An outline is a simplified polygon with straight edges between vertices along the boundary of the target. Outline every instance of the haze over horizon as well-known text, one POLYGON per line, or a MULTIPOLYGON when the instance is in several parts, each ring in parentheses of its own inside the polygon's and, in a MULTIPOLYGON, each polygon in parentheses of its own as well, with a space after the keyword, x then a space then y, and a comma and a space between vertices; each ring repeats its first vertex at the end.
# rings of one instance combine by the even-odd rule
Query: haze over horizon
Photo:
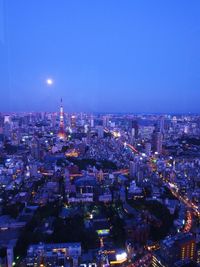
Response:
POLYGON ((60 103, 60 97, 63 97, 65 110, 71 112, 82 111, 93 112, 172 113, 200 113, 199 101, 200 95, 200 18, 199 14, 200 2, 196 0, 192 1, 133 1, 83 1, 47 0, 22 0, 0 1, 0 111, 4 112, 15 111, 57 111, 60 103), (49 77, 55 82, 49 86, 46 82, 49 77))

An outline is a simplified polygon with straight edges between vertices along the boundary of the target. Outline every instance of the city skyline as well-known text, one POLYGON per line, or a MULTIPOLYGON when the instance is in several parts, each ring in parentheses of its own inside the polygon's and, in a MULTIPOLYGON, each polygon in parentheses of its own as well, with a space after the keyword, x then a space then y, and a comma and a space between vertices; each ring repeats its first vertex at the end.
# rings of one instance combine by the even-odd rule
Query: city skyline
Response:
POLYGON ((109 1, 79 0, 73 1, 59 0, 0 0, 0 267, 115 267, 200 267, 200 76, 200 0, 171 0, 109 1))
POLYGON ((0 113, 0 250, 0 265, 7 267, 18 266, 68 266, 72 267, 85 266, 108 266, 129 266, 168 267, 187 266, 198 267, 200 262, 200 241, 199 230, 200 208, 199 188, 200 180, 200 115, 165 116, 155 115, 137 115, 131 116, 104 114, 93 115, 89 114, 65 114, 62 98, 57 113, 40 113, 6 114, 0 113))
POLYGON ((198 101, 200 96, 199 87, 199 61, 200 53, 198 48, 200 40, 199 36, 200 22, 198 11, 200 5, 199 1, 194 1, 190 4, 186 1, 170 1, 163 3, 155 1, 153 6, 147 1, 137 3, 128 0, 126 4, 102 1, 94 4, 92 1, 71 3, 60 0, 59 5, 54 1, 31 1, 27 2, 23 0, 15 2, 0 0, 0 12, 2 19, 0 23, 0 55, 1 59, 0 68, 0 104, 2 112, 19 112, 56 111, 59 104, 60 95, 65 101, 65 111, 70 112, 75 112, 142 113, 200 113, 198 101), (53 79, 53 84, 46 84, 46 79, 53 79))

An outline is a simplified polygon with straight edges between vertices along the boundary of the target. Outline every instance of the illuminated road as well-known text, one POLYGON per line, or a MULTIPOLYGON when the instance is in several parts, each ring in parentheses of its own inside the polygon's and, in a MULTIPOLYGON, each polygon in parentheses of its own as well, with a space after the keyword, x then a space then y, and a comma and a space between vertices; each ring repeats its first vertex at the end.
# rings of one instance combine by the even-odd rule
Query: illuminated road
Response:
MULTIPOLYGON (((129 172, 129 170, 127 169, 123 169, 119 170, 111 173, 113 174, 128 174, 129 172)), ((48 176, 52 176, 54 175, 53 172, 49 171, 49 172, 47 171, 43 171, 45 172, 39 172, 43 175, 48 176)), ((70 174, 70 177, 81 177, 84 175, 81 173, 77 173, 73 174, 70 174)), ((89 172, 88 175, 95 176, 96 174, 97 173, 91 172, 89 172)), ((105 175, 109 175, 110 173, 108 172, 103 172, 104 177, 105 175)))
MULTIPOLYGON (((200 214, 199 207, 189 199, 188 198, 183 196, 179 194, 177 186, 174 184, 163 180, 165 179, 161 178, 163 182, 175 197, 180 201, 190 210, 192 210, 192 211, 196 217, 200 218, 200 214)), ((135 147, 128 143, 125 143, 125 145, 131 149, 133 153, 135 153, 140 154, 138 150, 135 147)), ((192 215, 190 219, 188 219, 188 226, 186 227, 187 229, 186 231, 190 231, 188 229, 190 229, 192 224, 192 215)), ((153 171, 157 171, 157 168, 156 170, 153 171)), ((119 141, 121 142, 120 139, 119 141)))
MULTIPOLYGON (((131 149, 134 153, 139 153, 137 149, 132 145, 128 143, 124 142, 122 142, 119 138, 118 140, 121 144, 125 145, 131 149)), ((122 135, 121 134, 117 132, 113 131, 108 131, 110 130, 106 128, 104 130, 107 134, 109 132, 114 136, 112 137, 118 138, 122 135)))
POLYGON ((184 203, 187 208, 193 211, 194 215, 199 218, 200 218, 200 212, 198 206, 192 202, 189 198, 186 197, 181 195, 178 191, 179 191, 176 184, 168 182, 164 182, 164 183, 175 197, 181 201, 183 203, 184 203))
POLYGON ((139 153, 137 149, 133 146, 130 144, 128 143, 126 144, 128 148, 129 147, 134 153, 139 153))

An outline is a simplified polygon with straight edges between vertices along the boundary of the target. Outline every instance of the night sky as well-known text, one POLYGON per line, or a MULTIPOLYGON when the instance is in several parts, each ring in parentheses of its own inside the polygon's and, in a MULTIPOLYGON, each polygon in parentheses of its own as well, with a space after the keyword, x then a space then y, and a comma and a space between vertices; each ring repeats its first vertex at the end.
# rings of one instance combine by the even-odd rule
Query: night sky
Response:
POLYGON ((78 0, 0 0, 0 111, 57 111, 62 96, 66 111, 106 112, 152 112, 161 113, 200 112, 200 0, 169 0, 165 1, 157 0, 78 0), (48 78, 52 78, 54 82, 53 86, 49 86, 44 82, 48 78))

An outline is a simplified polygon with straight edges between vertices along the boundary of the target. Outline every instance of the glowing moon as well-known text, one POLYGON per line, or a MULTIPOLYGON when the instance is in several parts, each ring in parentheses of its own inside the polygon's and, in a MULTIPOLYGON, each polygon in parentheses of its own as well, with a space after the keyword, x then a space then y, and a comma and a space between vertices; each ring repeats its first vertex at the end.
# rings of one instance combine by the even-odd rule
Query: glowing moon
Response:
POLYGON ((46 80, 47 85, 52 85, 53 84, 53 80, 49 78, 46 80))

